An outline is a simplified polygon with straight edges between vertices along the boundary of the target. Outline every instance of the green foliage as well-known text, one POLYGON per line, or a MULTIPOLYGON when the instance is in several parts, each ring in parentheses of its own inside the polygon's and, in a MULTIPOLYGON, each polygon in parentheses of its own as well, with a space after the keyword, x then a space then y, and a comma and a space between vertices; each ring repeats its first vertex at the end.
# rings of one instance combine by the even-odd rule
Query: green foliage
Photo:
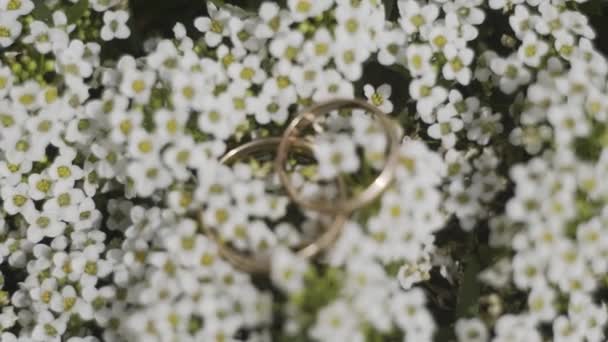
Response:
POLYGON ((586 137, 576 138, 574 142, 574 148, 578 157, 584 160, 591 161, 597 161, 603 149, 608 146, 608 130, 605 125, 598 123, 592 126, 592 130, 590 135, 586 137))
POLYGON ((458 296, 456 310, 456 317, 464 317, 476 315, 479 310, 479 305, 478 301, 480 294, 480 285, 477 278, 481 268, 480 262, 477 256, 473 253, 470 253, 465 260, 465 265, 464 276, 458 292, 458 296))
POLYGON ((41 1, 37 3, 36 3, 34 8, 31 14, 34 19, 42 21, 48 24, 52 22, 52 13, 51 9, 43 2, 41 1))
POLYGON ((330 267, 324 269, 310 268, 304 277, 304 290, 292 296, 287 300, 297 308, 298 316, 297 318, 301 328, 301 333, 299 336, 279 337, 278 341, 307 341, 309 340, 305 333, 315 322, 319 310, 331 303, 338 297, 343 286, 344 276, 344 271, 339 269, 330 267))
POLYGON ((87 0, 79 0, 77 3, 72 6, 66 11, 66 15, 69 23, 74 23, 84 16, 85 13, 88 9, 89 5, 89 1, 87 0))

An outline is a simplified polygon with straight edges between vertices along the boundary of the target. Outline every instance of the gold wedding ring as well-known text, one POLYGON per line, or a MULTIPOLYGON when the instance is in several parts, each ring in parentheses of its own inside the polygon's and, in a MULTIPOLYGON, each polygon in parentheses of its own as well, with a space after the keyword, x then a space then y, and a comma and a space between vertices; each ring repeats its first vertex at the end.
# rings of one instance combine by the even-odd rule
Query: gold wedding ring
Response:
POLYGON ((338 215, 347 215, 359 208, 363 207, 372 202, 387 189, 393 179, 399 156, 399 135, 393 121, 381 110, 365 101, 357 99, 336 99, 317 104, 304 110, 297 115, 286 128, 278 147, 275 162, 275 169, 287 193, 293 201, 305 208, 321 212, 338 215), (333 110, 343 108, 359 108, 370 112, 383 128, 388 144, 388 157, 384 168, 371 184, 357 196, 349 199, 339 200, 314 200, 305 198, 299 193, 291 182, 285 170, 285 166, 290 148, 295 147, 295 139, 302 130, 313 124, 316 118, 333 110))
MULTIPOLYGON (((219 161, 224 164, 231 164, 239 160, 252 155, 264 153, 275 153, 280 143, 285 139, 289 140, 289 146, 293 148, 293 152, 309 157, 313 155, 311 143, 301 139, 291 138, 270 137, 256 140, 250 142, 239 146, 226 153, 219 161)), ((224 242, 212 228, 204 224, 203 215, 203 210, 198 215, 199 222, 205 231, 209 238, 217 244, 220 255, 235 267, 243 271, 251 273, 269 273, 271 265, 270 255, 258 256, 245 254, 238 251, 224 242)), ((333 222, 314 241, 306 243, 298 247, 295 253, 299 256, 305 258, 311 258, 315 256, 332 245, 341 233, 347 219, 347 213, 336 212, 332 213, 333 222)), ((345 188, 342 182, 339 180, 340 193, 344 194, 345 188)))

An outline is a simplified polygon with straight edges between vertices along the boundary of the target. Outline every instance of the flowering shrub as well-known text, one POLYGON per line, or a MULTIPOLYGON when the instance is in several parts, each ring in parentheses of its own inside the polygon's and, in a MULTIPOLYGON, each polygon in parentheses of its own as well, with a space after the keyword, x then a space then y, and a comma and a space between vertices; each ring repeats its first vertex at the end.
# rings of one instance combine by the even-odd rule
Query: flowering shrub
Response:
MULTIPOLYGON (((597 33, 587 17, 604 9, 600 0, 332 0, 240 1, 235 5, 221 1, 65 0, 0 0, 0 341, 473 341, 605 341, 607 332, 608 266, 608 128, 607 60, 594 45, 597 33), (230 149, 248 141, 279 135, 297 112, 310 104, 339 97, 363 97, 389 115, 403 133, 394 183, 376 202, 353 213, 333 247, 314 261, 299 258, 291 248, 318 234, 320 216, 305 210, 295 213, 287 195, 278 192, 270 161, 253 158, 225 166, 219 159, 230 149), (244 273, 221 257, 206 229, 213 229, 221 241, 244 253, 270 254, 273 267, 267 276, 244 273), (208 227, 198 222, 199 211, 208 227)), ((387 141, 372 119, 360 110, 328 114, 311 149, 316 163, 291 168, 291 176, 302 191, 335 193, 330 180, 343 176, 349 194, 360 192, 384 165, 387 141)))

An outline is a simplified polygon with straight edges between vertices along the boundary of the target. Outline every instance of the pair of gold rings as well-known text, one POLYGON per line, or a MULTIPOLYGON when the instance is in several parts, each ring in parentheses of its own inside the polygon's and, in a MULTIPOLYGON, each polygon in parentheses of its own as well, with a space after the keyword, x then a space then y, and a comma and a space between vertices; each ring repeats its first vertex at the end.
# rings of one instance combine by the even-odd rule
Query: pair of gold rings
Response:
MULTIPOLYGON (((339 237, 348 218, 352 212, 367 205, 377 199, 392 182, 399 155, 399 133, 393 121, 383 112, 376 107, 362 100, 356 99, 336 99, 314 105, 298 113, 286 128, 282 136, 257 139, 239 146, 229 151, 220 159, 221 163, 229 165, 241 159, 261 154, 275 153, 274 170, 279 177, 281 183, 291 200, 303 208, 316 211, 331 216, 332 222, 323 232, 312 241, 303 244, 295 249, 296 255, 305 258, 312 258, 330 247, 339 237), (312 126, 319 117, 335 110, 356 108, 362 109, 371 113, 376 121, 381 125, 388 143, 387 152, 387 160, 384 167, 371 184, 356 196, 346 199, 346 188, 342 180, 338 179, 339 198, 330 200, 326 199, 310 199, 302 195, 292 183, 286 169, 287 158, 290 152, 306 157, 313 157, 313 143, 299 136, 302 131, 312 126)), ((198 216, 201 224, 209 238, 217 244, 220 255, 238 269, 252 273, 266 273, 270 271, 271 261, 268 255, 258 256, 241 253, 227 244, 218 235, 214 230, 204 224, 202 211, 198 216)))

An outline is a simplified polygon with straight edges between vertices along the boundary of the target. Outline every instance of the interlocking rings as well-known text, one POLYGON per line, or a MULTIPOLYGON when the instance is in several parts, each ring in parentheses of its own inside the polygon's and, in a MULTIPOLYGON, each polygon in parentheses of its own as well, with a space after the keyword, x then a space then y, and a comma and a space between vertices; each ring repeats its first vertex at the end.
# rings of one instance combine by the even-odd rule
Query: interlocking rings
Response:
MULTIPOLYGON (((352 212, 369 204, 378 198, 392 183, 399 156, 399 134, 397 128, 389 117, 376 107, 364 101, 356 99, 336 99, 317 104, 302 111, 295 117, 287 127, 281 137, 261 138, 236 147, 228 152, 219 161, 224 164, 231 164, 238 160, 258 154, 275 152, 274 168, 287 194, 293 202, 304 208, 322 213, 330 216, 332 221, 316 238, 295 248, 296 255, 305 258, 312 258, 329 248, 339 237, 348 218, 352 212), (293 184, 285 168, 288 156, 292 153, 311 158, 313 157, 313 146, 311 142, 298 136, 302 130, 314 124, 317 118, 334 110, 345 108, 358 108, 370 112, 381 125, 387 140, 387 160, 383 168, 371 184, 354 198, 346 198, 346 187, 341 177, 337 178, 339 198, 330 200, 305 198, 301 195, 293 184)), ((271 268, 271 262, 270 255, 254 255, 242 253, 223 241, 213 229, 204 224, 202 211, 198 216, 201 224, 208 237, 217 244, 220 255, 238 269, 252 273, 268 273, 271 268)))

